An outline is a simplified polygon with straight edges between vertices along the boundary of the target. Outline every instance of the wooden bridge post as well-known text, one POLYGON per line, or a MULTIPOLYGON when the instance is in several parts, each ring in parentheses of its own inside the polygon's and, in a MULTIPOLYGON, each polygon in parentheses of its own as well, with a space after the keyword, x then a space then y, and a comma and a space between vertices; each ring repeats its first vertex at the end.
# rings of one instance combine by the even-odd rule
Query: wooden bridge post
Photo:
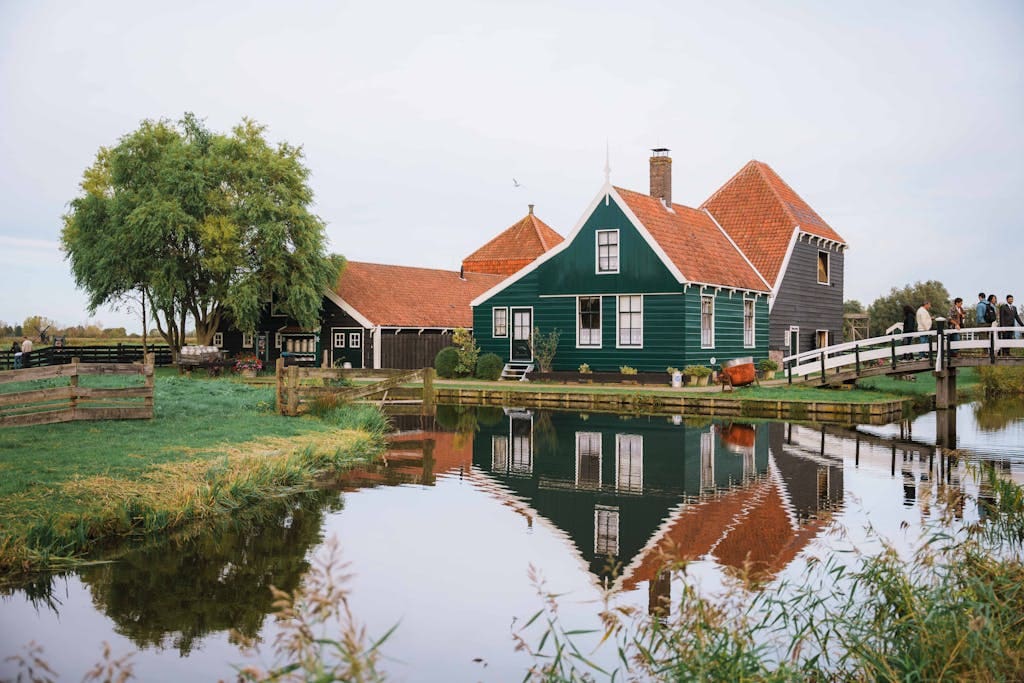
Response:
POLYGON ((896 341, 894 337, 890 339, 891 345, 891 365, 894 370, 897 365, 896 345, 896 341))
POLYGON ((860 361, 859 344, 856 344, 854 348, 855 358, 855 373, 858 377, 861 371, 860 361))
POLYGON ((934 373, 936 380, 936 408, 940 410, 955 408, 957 395, 956 388, 956 378, 957 372, 955 367, 947 367, 946 369, 934 373))

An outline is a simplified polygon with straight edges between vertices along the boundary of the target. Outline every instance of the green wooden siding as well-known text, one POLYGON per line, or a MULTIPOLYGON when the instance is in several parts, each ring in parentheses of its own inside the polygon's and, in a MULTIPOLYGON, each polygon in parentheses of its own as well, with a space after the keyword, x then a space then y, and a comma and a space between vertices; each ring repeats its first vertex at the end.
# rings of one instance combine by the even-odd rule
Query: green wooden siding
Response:
POLYGON ((705 291, 715 294, 715 346, 711 349, 701 349, 700 318, 701 287, 681 285, 613 201, 607 207, 602 200, 569 246, 516 282, 474 308, 474 334, 483 353, 494 352, 507 362, 510 356, 510 338, 492 337, 492 308, 532 307, 533 326, 545 334, 557 328, 561 337, 554 363, 555 370, 575 370, 584 362, 596 371, 616 371, 624 365, 644 371, 664 371, 668 366, 681 367, 691 364, 708 365, 712 356, 719 363, 735 357, 752 356, 758 359, 767 357, 768 331, 767 295, 755 299, 755 349, 743 348, 743 292, 726 289, 705 291), (643 348, 617 346, 617 296, 621 295, 643 295, 643 348), (577 296, 602 296, 601 348, 577 348, 577 296), (619 229, 619 274, 596 274, 596 231, 619 229))

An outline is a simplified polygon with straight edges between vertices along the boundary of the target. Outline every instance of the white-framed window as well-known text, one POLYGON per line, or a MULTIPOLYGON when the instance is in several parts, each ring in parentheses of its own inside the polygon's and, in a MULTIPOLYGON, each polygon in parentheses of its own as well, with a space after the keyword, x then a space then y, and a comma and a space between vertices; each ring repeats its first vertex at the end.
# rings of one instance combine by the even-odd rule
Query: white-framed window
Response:
POLYGON ((333 348, 345 348, 345 333, 335 331, 332 335, 332 344, 333 348))
POLYGON ((596 271, 598 274, 607 273, 619 273, 619 230, 597 230, 596 235, 596 271))
POLYGON ((613 506, 595 505, 594 520, 595 518, 594 549, 596 555, 608 555, 617 556, 619 552, 619 508, 613 506))
POLYGON ((643 347, 643 295, 622 295, 617 297, 617 347, 643 347))
POLYGON ((492 438, 492 472, 505 474, 507 472, 508 466, 508 449, 509 443, 508 436, 504 435, 494 435, 492 438))
POLYGON ((361 348, 362 334, 361 332, 351 332, 348 339, 350 348, 361 348))
POLYGON ((714 433, 711 431, 701 433, 700 450, 701 459, 700 476, 701 489, 709 489, 715 487, 714 446, 714 433))
POLYGON ((744 347, 751 348, 756 345, 755 326, 755 300, 751 299, 744 299, 743 303, 744 347))
POLYGON ((577 348, 602 348, 602 336, 601 313, 602 300, 600 296, 592 297, 577 297, 577 348))
POLYGON ((830 252, 818 250, 817 269, 817 281, 821 284, 830 284, 830 252))
POLYGON ((529 475, 533 472, 532 449, 532 419, 512 418, 511 423, 511 435, 512 439, 510 473, 517 475, 529 475))
POLYGON ((283 347, 283 339, 281 333, 277 332, 279 333, 275 333, 274 342, 275 348, 279 350, 283 347))
POLYGON ((625 434, 616 434, 616 490, 632 493, 643 493, 643 435, 625 434))
POLYGON ((576 432, 576 462, 575 483, 577 488, 592 489, 600 489, 601 483, 602 435, 598 432, 576 432))
POLYGON ((213 336, 213 345, 217 347, 223 347, 223 333, 219 332, 215 332, 213 336))
POLYGON ((241 344, 242 348, 252 348, 254 344, 254 333, 246 333, 242 332, 242 342, 241 344))
POLYGON ((714 324, 714 297, 710 295, 701 295, 701 348, 714 348, 715 343, 714 324))
POLYGON ((508 309, 504 307, 496 307, 492 309, 492 337, 497 338, 506 338, 508 335, 508 309))

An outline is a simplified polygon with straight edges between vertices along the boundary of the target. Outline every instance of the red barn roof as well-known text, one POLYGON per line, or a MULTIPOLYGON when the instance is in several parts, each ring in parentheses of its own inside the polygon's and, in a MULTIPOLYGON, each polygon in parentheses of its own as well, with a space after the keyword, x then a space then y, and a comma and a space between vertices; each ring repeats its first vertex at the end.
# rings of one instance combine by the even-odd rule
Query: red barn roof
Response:
POLYGON ((438 328, 472 327, 472 312, 470 303, 474 298, 501 281, 503 276, 474 273, 466 273, 462 279, 458 272, 412 267, 354 262, 349 261, 342 272, 335 288, 337 296, 373 324, 387 327, 438 328))
POLYGON ((465 272, 486 273, 505 275, 513 274, 542 254, 561 243, 564 238, 534 215, 532 204, 529 213, 523 218, 502 232, 464 259, 462 264, 465 272))
POLYGON ((673 203, 670 209, 658 198, 616 187, 615 190, 687 281, 696 283, 728 286, 757 291, 768 291, 769 288, 739 250, 706 212, 673 203))
POLYGON ((754 160, 747 164, 700 206, 708 211, 747 256, 765 279, 774 286, 779 276, 795 229, 842 244, 846 242, 808 204, 765 163, 754 160))

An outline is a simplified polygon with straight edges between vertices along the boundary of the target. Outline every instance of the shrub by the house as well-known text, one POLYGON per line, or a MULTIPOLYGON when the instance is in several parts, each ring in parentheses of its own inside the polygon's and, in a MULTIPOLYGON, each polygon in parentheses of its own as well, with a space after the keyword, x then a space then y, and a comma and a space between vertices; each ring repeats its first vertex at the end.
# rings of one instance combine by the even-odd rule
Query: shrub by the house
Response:
POLYGON ((438 352, 435 358, 434 365, 439 377, 449 379, 456 377, 456 369, 459 363, 459 355, 456 347, 446 347, 438 352))
POLYGON ((501 375, 504 364, 502 360, 497 354, 491 353, 487 353, 480 356, 476 365, 476 378, 486 380, 497 380, 501 375))

